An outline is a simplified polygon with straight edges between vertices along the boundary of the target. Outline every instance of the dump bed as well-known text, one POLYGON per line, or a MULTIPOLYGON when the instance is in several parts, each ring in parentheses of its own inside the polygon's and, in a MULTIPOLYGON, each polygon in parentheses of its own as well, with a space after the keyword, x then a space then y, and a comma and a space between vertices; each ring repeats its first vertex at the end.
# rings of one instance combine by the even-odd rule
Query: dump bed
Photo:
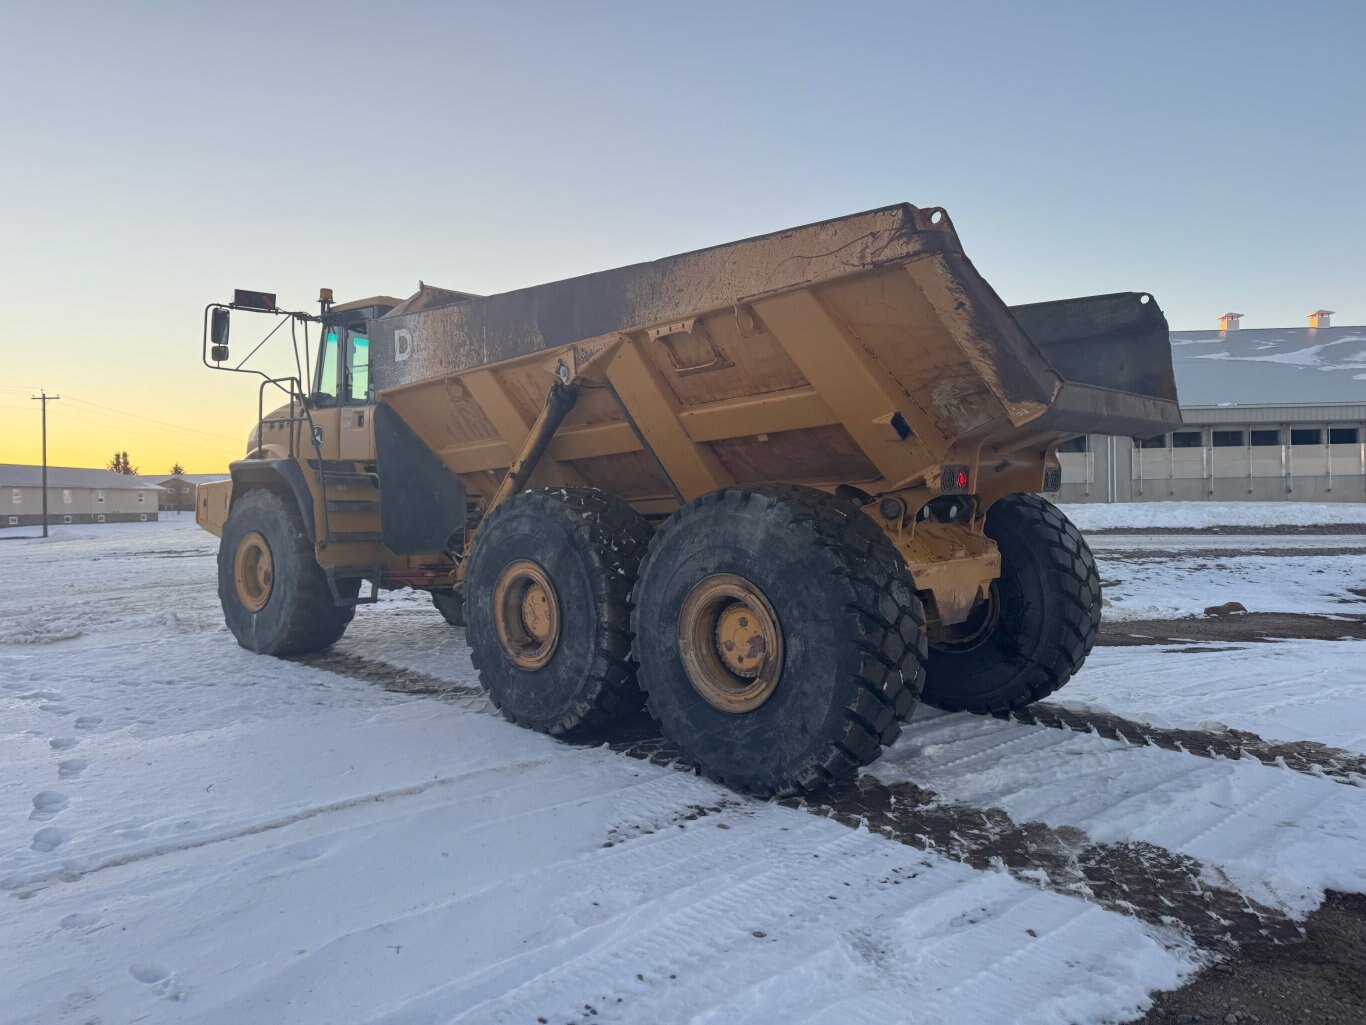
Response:
POLYGON ((968 463, 976 476, 1010 479, 1063 436, 1087 431, 1147 437, 1179 423, 1165 318, 1149 295, 1126 293, 1008 308, 967 259, 944 210, 897 205, 654 261, 484 298, 416 296, 370 326, 372 379, 382 400, 475 494, 489 494, 524 444, 561 366, 569 373, 607 351, 610 364, 600 379, 583 388, 536 472, 541 484, 593 484, 645 507, 674 504, 726 484, 774 481, 855 485, 872 493, 908 486, 945 461, 968 463))

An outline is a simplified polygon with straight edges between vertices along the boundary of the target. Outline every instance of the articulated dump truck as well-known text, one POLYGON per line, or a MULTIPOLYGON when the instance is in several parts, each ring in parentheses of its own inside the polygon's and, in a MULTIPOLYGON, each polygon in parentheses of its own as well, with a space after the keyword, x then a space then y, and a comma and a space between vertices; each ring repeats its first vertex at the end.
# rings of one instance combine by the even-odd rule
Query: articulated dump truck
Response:
POLYGON ((1148 293, 1122 293, 1007 307, 976 271, 943 209, 896 205, 646 263, 487 297, 422 286, 414 296, 335 303, 324 289, 320 314, 281 311, 271 294, 242 292, 205 310, 204 363, 227 370, 230 311, 265 311, 301 327, 311 379, 265 377, 246 457, 231 465, 231 480, 198 488, 197 521, 219 537, 219 590, 228 626, 243 647, 277 657, 320 650, 339 640, 359 605, 394 587, 425 589, 447 621, 463 627, 482 686, 507 720, 558 736, 596 734, 646 704, 664 734, 699 771, 729 786, 761 795, 801 793, 853 774, 893 741, 919 699, 943 709, 999 714, 1055 692, 1079 669, 1096 639, 1102 609, 1098 571, 1083 536, 1042 494, 1060 489, 1057 445, 1084 432, 1147 438, 1180 423, 1165 318, 1148 293))

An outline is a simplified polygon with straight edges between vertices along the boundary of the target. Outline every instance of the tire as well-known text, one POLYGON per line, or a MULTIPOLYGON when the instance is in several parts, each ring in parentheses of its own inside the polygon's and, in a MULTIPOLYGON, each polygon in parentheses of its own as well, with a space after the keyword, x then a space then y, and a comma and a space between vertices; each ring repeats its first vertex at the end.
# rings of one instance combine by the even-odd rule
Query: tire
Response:
POLYGON ((642 557, 654 533, 644 519, 621 500, 590 488, 519 492, 499 505, 478 529, 463 588, 468 643, 482 685, 507 720, 552 735, 567 736, 599 730, 638 709, 643 701, 631 659, 630 595, 642 557), (530 579, 524 590, 530 596, 534 585, 554 610, 550 642, 529 634, 517 601, 500 599, 500 587, 519 588, 530 579))
MULTIPOLYGON (((218 589, 226 623, 240 645, 257 653, 279 656, 303 654, 327 648, 340 639, 354 615, 354 605, 336 605, 325 574, 316 559, 313 546, 292 503, 275 491, 252 489, 235 502, 226 521, 218 553, 218 589), (255 552, 258 556, 254 564, 260 566, 262 551, 269 553, 269 585, 258 580, 239 586, 237 567, 254 565, 248 554, 255 552)), ((353 597, 359 587, 359 581, 347 581, 343 593, 353 597)))
POLYGON ((988 510, 984 533, 998 543, 1002 561, 1001 575, 993 590, 995 624, 977 637, 931 641, 923 701, 947 711, 967 711, 980 714, 1000 713, 1036 702, 1061 688, 1081 666, 1097 639, 1101 616, 1101 586, 1095 560, 1081 533, 1056 507, 1038 495, 1020 493, 1001 499, 988 510))
POLYGON ((431 595, 434 607, 438 610, 449 625, 456 627, 462 627, 466 625, 464 613, 464 603, 463 594, 458 591, 432 591, 431 595))
POLYGON ((674 514, 650 547, 635 593, 636 656, 649 710, 665 734, 697 770, 726 786, 763 796, 799 794, 852 776, 897 738, 920 690, 925 653, 924 612, 902 558, 879 527, 854 505, 814 489, 782 485, 726 489, 699 498, 674 514), (755 612, 759 642, 730 642, 728 622, 744 625, 727 589, 734 587, 749 597, 738 598, 740 612, 755 612), (758 652, 759 665, 735 665, 746 651, 758 652), (714 622, 712 651, 702 650, 714 622))

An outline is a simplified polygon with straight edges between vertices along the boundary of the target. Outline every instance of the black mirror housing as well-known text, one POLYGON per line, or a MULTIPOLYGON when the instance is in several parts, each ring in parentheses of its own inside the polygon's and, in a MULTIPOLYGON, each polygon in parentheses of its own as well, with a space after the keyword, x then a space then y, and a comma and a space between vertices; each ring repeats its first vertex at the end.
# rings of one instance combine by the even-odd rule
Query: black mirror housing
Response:
POLYGON ((210 337, 215 349, 222 347, 224 351, 223 359, 227 359, 226 348, 229 336, 229 321, 230 317, 229 310, 225 308, 219 307, 212 310, 210 330, 210 337))
POLYGON ((229 357, 229 347, 225 345, 213 345, 211 349, 211 358, 214 362, 219 363, 226 361, 229 357))

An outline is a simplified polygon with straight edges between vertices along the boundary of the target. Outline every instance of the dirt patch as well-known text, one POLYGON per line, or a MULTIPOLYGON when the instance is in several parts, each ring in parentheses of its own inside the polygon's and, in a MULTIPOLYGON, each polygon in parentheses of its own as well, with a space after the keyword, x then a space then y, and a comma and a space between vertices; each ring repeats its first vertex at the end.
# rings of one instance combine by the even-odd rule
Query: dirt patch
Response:
POLYGON ((1103 621, 1097 643, 1106 646, 1132 646, 1169 645, 1180 642, 1267 642, 1285 639, 1315 639, 1319 640, 1366 639, 1366 616, 1354 613, 1332 616, 1307 614, 1255 612, 1213 617, 1196 617, 1180 619, 1103 621))
POLYGON ((1154 1006, 1137 1025, 1161 1025, 1199 1023, 1214 1025, 1230 1021, 1274 1025, 1359 1025, 1366 1020, 1366 896, 1329 892, 1324 904, 1306 918, 1303 937, 1290 943, 1274 944, 1256 941, 1245 944, 1234 958, 1206 969, 1182 989, 1156 995, 1154 1006))
POLYGON ((1225 952, 1250 942, 1288 942, 1299 939, 1300 927, 1280 912, 1258 904, 1237 891, 1208 883, 1219 874, 1194 858, 1144 842, 1096 843, 1078 828, 1054 828, 1040 822, 1015 823, 1004 810, 942 803, 933 792, 910 783, 885 784, 866 774, 851 782, 835 784, 819 795, 782 802, 857 828, 859 824, 889 839, 956 860, 982 870, 1004 868, 1023 883, 1087 900, 1154 925, 1179 928, 1204 950, 1225 952))
POLYGON ((1166 728, 1138 722, 1107 713, 1074 710, 1046 702, 1040 702, 1023 709, 999 714, 997 718, 1083 733, 1091 733, 1137 746, 1150 746, 1210 758, 1249 759, 1345 784, 1366 787, 1366 756, 1312 741, 1278 742, 1268 741, 1253 733, 1225 727, 1216 730, 1166 728))
POLYGON ((464 698, 482 696, 483 692, 481 687, 454 684, 432 675, 353 655, 331 652, 324 652, 290 657, 286 660, 325 670, 334 674, 378 685, 389 691, 401 693, 450 698, 464 698))

